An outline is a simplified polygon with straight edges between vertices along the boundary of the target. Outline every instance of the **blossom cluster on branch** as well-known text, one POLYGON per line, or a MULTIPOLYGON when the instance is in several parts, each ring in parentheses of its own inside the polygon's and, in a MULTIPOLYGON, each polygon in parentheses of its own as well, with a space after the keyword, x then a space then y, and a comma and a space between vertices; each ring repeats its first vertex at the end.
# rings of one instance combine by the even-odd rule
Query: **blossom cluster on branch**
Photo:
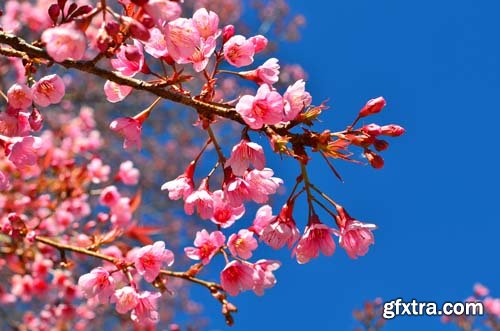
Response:
MULTIPOLYGON (((264 244, 275 249, 287 247, 300 265, 320 255, 332 256, 338 244, 352 259, 365 255, 374 241, 374 225, 354 219, 342 205, 324 193, 309 177, 307 166, 312 157, 321 157, 334 176, 343 180, 332 162, 341 161, 364 163, 355 158, 354 149, 359 148, 367 162, 376 170, 385 166, 381 155, 389 146, 388 137, 401 136, 406 131, 399 125, 357 124, 383 110, 387 103, 382 96, 369 100, 354 117, 352 122, 340 131, 314 131, 313 126, 327 108, 325 102, 315 106, 299 66, 283 72, 277 58, 271 57, 255 65, 257 57, 265 55, 270 43, 264 34, 248 35, 233 25, 221 23, 225 16, 199 5, 188 15, 181 0, 110 0, 69 2, 47 0, 36 3, 8 1, 0 19, 0 55, 16 64, 18 79, 1 92, 2 108, 0 115, 0 191, 6 192, 0 203, 1 253, 5 258, 9 284, 0 287, 0 299, 4 304, 50 297, 40 314, 24 314, 22 322, 10 321, 16 328, 20 323, 29 329, 67 328, 70 320, 75 320, 74 329, 85 329, 96 316, 94 309, 111 305, 116 312, 142 327, 153 328, 160 320, 160 299, 177 289, 175 278, 204 286, 220 304, 227 323, 232 325, 236 308, 227 298, 250 290, 260 295, 275 285, 280 262, 264 258, 255 260, 259 246, 264 244), (175 252, 167 239, 148 236, 148 227, 140 227, 134 214, 143 204, 139 179, 141 174, 132 161, 124 159, 116 170, 106 163, 106 155, 100 155, 102 130, 112 131, 123 139, 123 149, 141 155, 150 133, 144 127, 159 118, 165 99, 193 111, 196 116, 195 126, 204 138, 193 158, 176 178, 165 178, 163 183, 152 183, 165 194, 154 199, 182 200, 185 215, 195 215, 203 221, 191 242, 180 252, 175 252), (98 131, 93 109, 82 107, 77 118, 66 122, 59 130, 42 130, 44 118, 73 96, 67 93, 73 80, 81 76, 102 79, 102 98, 118 107, 134 95, 143 94, 150 104, 134 115, 114 118, 107 127, 98 131), (272 198, 285 183, 269 166, 262 142, 266 140, 271 150, 298 164, 299 172, 284 205, 273 213, 272 198), (216 257, 225 261, 218 280, 202 280, 199 275, 216 257), (217 129, 226 123, 235 123, 238 141, 229 145, 217 129), (305 222, 296 222, 296 202, 302 198, 307 202, 308 213, 305 222), (180 254, 192 261, 185 271, 174 271, 180 254), (60 77, 61 68, 72 69, 70 77, 60 77), (21 35, 25 24, 31 32, 29 39, 21 35), (209 169, 199 164, 211 161, 215 153, 215 161, 209 169), (254 220, 250 226, 241 225, 244 217, 254 220), (137 239, 133 245, 122 240, 126 236, 137 239), (237 94, 230 98, 234 85, 241 86, 237 94), (248 215, 253 205, 259 207, 255 215, 248 215), (223 84, 229 84, 225 93, 220 93, 223 84)), ((282 1, 277 1, 275 8, 285 9, 282 1)), ((176 158, 175 154, 165 154, 158 157, 176 158)))

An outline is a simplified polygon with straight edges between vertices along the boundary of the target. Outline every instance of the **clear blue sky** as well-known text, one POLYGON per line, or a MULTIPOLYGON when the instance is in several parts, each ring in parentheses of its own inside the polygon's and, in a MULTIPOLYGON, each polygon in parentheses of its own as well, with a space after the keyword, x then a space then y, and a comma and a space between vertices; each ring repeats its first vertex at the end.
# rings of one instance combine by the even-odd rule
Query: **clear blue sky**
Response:
MULTIPOLYGON (((500 118, 499 99, 500 85, 499 2, 494 0, 472 1, 429 1, 366 0, 335 1, 292 1, 292 9, 305 14, 308 21, 300 43, 283 46, 279 56, 284 61, 301 63, 309 73, 308 87, 317 103, 329 97, 332 108, 322 126, 342 129, 366 100, 383 94, 389 105, 374 121, 381 123, 401 123, 407 130, 407 135, 393 143, 385 154, 386 166, 381 172, 364 166, 338 165, 347 183, 341 184, 321 166, 312 165, 313 179, 347 208, 357 219, 377 223, 376 242, 367 256, 352 261, 340 248, 331 258, 320 258, 302 267, 290 258, 287 251, 268 251, 268 256, 281 259, 285 264, 277 273, 278 285, 261 298, 249 293, 237 297, 234 301, 240 309, 233 330, 352 330, 355 324, 351 312, 366 300, 379 296, 385 299, 402 298, 429 301, 461 300, 469 295, 474 282, 479 281, 490 287, 497 297, 500 293, 498 190, 499 185, 497 127, 500 118)), ((454 330, 441 324, 437 317, 395 318, 385 330, 454 330)), ((218 308, 202 290, 198 298, 203 298, 212 320, 210 329, 226 329, 218 308)), ((298 172, 292 163, 273 162, 273 168, 287 166, 289 179, 298 172)))

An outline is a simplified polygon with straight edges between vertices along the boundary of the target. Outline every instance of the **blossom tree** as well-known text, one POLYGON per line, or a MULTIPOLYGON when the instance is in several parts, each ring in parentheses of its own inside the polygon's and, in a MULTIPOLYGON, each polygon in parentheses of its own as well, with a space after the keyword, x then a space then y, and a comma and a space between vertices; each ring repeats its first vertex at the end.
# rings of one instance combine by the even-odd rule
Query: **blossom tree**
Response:
POLYGON ((401 136, 405 130, 396 124, 357 124, 382 111, 387 104, 383 96, 369 100, 353 117, 353 121, 339 130, 316 131, 313 126, 327 108, 325 101, 314 106, 300 65, 283 65, 271 54, 280 39, 296 40, 304 19, 299 15, 292 17, 286 2, 277 0, 254 3, 261 24, 258 35, 240 21, 242 5, 238 0, 197 1, 149 0, 106 0, 94 1, 40 0, 35 2, 8 0, 0 10, 0 147, 0 230, 0 294, 2 321, 14 328, 34 330, 73 329, 77 330, 98 329, 114 321, 127 328, 153 329, 158 325, 179 329, 172 311, 197 312, 197 304, 190 299, 186 284, 205 287, 218 304, 227 323, 231 326, 236 308, 229 298, 249 290, 260 296, 276 284, 280 261, 258 258, 262 245, 289 250, 300 265, 320 255, 333 255, 337 244, 353 259, 366 254, 374 241, 373 231, 377 226, 354 219, 338 201, 326 195, 308 176, 308 162, 319 157, 336 178, 342 180, 334 162, 367 163, 377 170, 385 166, 381 153, 390 146, 386 138, 401 136), (297 176, 288 183, 269 167, 268 158, 275 152, 297 169, 297 176), (306 220, 296 219, 295 203, 302 198, 308 205, 306 220), (272 198, 286 186, 290 187, 283 207, 275 206, 272 198), (204 272, 216 259, 224 263, 214 274, 204 272), (358 160, 353 152, 358 148, 365 158, 358 160))

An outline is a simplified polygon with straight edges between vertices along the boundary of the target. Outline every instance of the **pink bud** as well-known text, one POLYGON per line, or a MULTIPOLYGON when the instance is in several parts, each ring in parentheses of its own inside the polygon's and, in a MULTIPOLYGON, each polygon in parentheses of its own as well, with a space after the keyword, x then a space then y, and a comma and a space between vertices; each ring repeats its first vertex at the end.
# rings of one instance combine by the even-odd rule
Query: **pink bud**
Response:
POLYGON ((105 26, 105 28, 106 32, 110 35, 117 35, 120 30, 120 26, 117 22, 113 21, 108 21, 105 26))
POLYGON ((386 103, 385 99, 383 97, 379 97, 374 99, 369 100, 359 113, 359 118, 364 117, 375 114, 379 112, 385 107, 386 103))
POLYGON ((258 53, 264 50, 267 46, 268 42, 267 38, 261 35, 257 35, 248 39, 254 44, 255 49, 255 53, 258 53))
POLYGON ((41 114, 37 108, 33 108, 33 109, 29 117, 29 123, 32 130, 36 132, 40 130, 43 126, 43 118, 41 114))
POLYGON ((387 141, 383 140, 381 140, 377 139, 373 144, 376 150, 380 152, 385 150, 389 147, 389 143, 387 141))
POLYGON ((394 137, 400 136, 404 134, 405 133, 405 129, 402 127, 398 125, 392 124, 388 125, 386 125, 381 127, 381 134, 384 135, 394 137))
POLYGON ((223 44, 225 44, 233 35, 234 37, 235 31, 235 27, 232 25, 228 25, 223 28, 222 36, 223 34, 223 44))
POLYGON ((360 130, 368 135, 375 136, 377 136, 381 134, 381 128, 379 125, 371 123, 373 124, 364 125, 360 130))
POLYGON ((367 159, 372 167, 376 169, 380 169, 383 168, 384 164, 384 161, 382 157, 374 152, 369 150, 365 150, 364 154, 367 159))

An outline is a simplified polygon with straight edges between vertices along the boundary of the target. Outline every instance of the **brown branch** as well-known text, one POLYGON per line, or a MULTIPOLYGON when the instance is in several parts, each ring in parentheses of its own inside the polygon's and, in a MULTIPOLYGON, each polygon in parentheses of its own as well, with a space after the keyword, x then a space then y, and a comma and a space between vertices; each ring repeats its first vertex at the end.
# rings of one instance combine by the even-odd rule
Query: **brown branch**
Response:
MULTIPOLYGON (((242 118, 231 105, 203 101, 176 91, 171 89, 165 89, 161 84, 149 83, 145 81, 129 77, 98 67, 94 61, 79 61, 67 60, 60 62, 56 62, 41 48, 32 45, 17 36, 0 31, 0 44, 6 44, 13 48, 4 47, 0 47, 0 54, 6 56, 26 59, 41 60, 48 61, 48 65, 55 63, 69 69, 75 69, 79 71, 86 72, 121 85, 126 85, 138 90, 146 91, 160 97, 195 109, 199 115, 211 119, 217 116, 231 120, 247 126, 242 118)), ((266 125, 259 129, 253 131, 260 131, 265 133, 270 136, 277 134, 290 137, 290 142, 294 145, 315 147, 317 143, 308 133, 296 134, 289 132, 289 128, 285 126, 273 125, 266 125)))

